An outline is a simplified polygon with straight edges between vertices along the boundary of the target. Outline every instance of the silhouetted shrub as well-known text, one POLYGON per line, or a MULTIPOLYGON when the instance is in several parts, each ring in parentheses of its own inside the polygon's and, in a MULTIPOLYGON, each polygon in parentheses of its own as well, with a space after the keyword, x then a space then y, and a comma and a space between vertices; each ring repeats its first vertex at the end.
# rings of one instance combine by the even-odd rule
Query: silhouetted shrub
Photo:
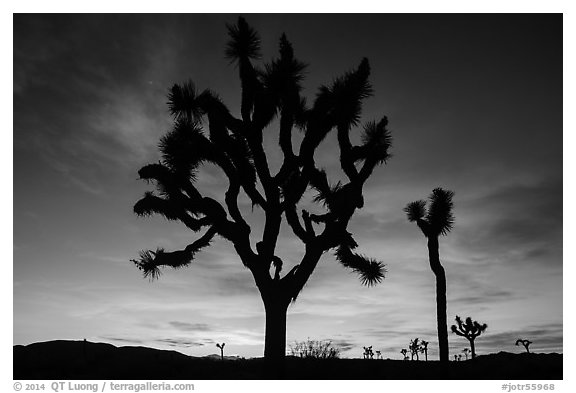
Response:
POLYGON ((331 345, 331 341, 312 340, 308 339, 304 341, 296 341, 290 346, 289 355, 305 358, 332 359, 340 357, 340 349, 331 345))

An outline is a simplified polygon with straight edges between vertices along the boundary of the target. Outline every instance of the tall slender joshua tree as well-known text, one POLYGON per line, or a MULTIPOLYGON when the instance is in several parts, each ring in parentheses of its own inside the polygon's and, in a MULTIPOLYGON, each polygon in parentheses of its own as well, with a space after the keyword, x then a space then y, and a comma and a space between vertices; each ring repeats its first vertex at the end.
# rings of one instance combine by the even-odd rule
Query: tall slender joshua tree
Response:
POLYGON ((445 190, 441 188, 435 188, 429 198, 429 204, 427 209, 425 200, 421 200, 409 203, 404 209, 410 222, 416 222, 424 235, 428 240, 429 264, 436 278, 437 325, 439 345, 440 362, 449 362, 449 352, 446 307, 446 280, 445 271, 440 261, 439 254, 439 243, 438 239, 440 235, 447 235, 453 227, 454 221, 454 217, 452 212, 453 206, 452 200, 454 195, 452 191, 445 190))
POLYGON ((514 344, 517 346, 520 344, 522 344, 525 348, 528 354, 529 352, 530 354, 529 345, 533 343, 532 342, 526 339, 517 339, 516 343, 514 344))
MULTIPOLYGON (((363 100, 373 94, 369 81, 370 67, 367 59, 363 59, 357 68, 336 79, 328 86, 321 86, 311 107, 300 94, 305 64, 295 58, 293 47, 284 34, 279 41, 279 57, 261 67, 253 66, 252 61, 260 57, 260 37, 241 17, 236 24, 228 26, 230 39, 225 54, 238 68, 241 87, 240 118, 235 117, 216 94, 209 90, 199 93, 192 82, 172 86, 168 99, 169 109, 174 118, 174 127, 160 140, 161 162, 144 166, 139 172, 141 178, 155 183, 158 194, 149 192, 133 206, 135 213, 141 216, 159 214, 170 220, 180 221, 195 233, 208 228, 201 237, 181 250, 169 252, 162 249, 142 251, 139 259, 133 261, 146 277, 157 278, 164 267, 180 268, 190 265, 195 255, 217 235, 231 242, 241 262, 251 273, 262 299, 266 316, 264 357, 272 364, 281 366, 286 352, 286 318, 288 306, 298 297, 325 252, 334 250, 336 259, 344 266, 359 274, 362 283, 369 286, 381 282, 386 269, 382 263, 356 253, 357 243, 346 228, 356 210, 363 207, 363 187, 377 166, 388 161, 391 140, 386 117, 379 121, 366 123, 360 145, 352 145, 350 134, 360 121, 363 100), (315 151, 332 129, 337 133, 341 168, 348 180, 344 183, 330 184, 326 172, 315 165, 315 151), (219 168, 228 180, 228 187, 222 202, 202 195, 195 182, 197 173, 202 164, 212 164, 219 168), (304 254, 300 262, 290 269, 283 269, 283 261, 275 252, 283 221, 303 244, 304 254), (277 173, 272 172, 263 143, 263 131, 277 123, 282 163, 277 173), (260 237, 256 239, 240 208, 238 199, 242 191, 253 206, 262 210, 265 217, 260 237), (317 215, 297 208, 305 192, 311 189, 316 191, 317 215), (300 128, 304 133, 298 152, 293 145, 292 131, 294 127, 300 128)), ((282 369, 275 366, 270 371, 282 369)))
POLYGON ((451 328, 452 332, 460 336, 467 338, 470 344, 471 355, 473 360, 475 357, 475 347, 474 340, 480 335, 487 329, 487 324, 480 324, 476 321, 474 321, 469 317, 467 317, 464 323, 459 316, 456 316, 457 325, 452 325, 451 328))

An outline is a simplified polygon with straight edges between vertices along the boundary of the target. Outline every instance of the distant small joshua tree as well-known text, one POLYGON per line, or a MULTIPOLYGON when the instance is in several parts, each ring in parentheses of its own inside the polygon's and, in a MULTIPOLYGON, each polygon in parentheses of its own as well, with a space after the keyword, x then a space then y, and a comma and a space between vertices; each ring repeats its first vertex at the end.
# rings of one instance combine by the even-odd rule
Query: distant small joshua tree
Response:
POLYGON ((225 343, 219 344, 217 342, 216 346, 220 349, 221 353, 221 359, 224 360, 224 356, 223 354, 225 343))
POLYGON ((526 339, 518 339, 515 344, 517 347, 519 344, 519 343, 523 345, 528 353, 530 353, 529 346, 532 342, 526 339))
POLYGON ((375 351, 376 357, 378 359, 382 359, 381 352, 382 351, 375 351))
POLYGON ((467 338, 470 343, 472 358, 473 360, 475 357, 475 349, 474 340, 480 335, 487 329, 487 324, 480 324, 476 321, 474 321, 469 317, 467 317, 464 323, 458 315, 455 319, 458 325, 452 325, 451 328, 452 332, 460 336, 467 338))
POLYGON ((403 349, 399 352, 403 355, 403 360, 408 360, 408 356, 407 355, 408 351, 407 349, 403 349))
POLYGON ((458 361, 461 361, 462 357, 462 355, 460 354, 458 354, 458 361))
POLYGON ((419 338, 415 338, 414 340, 411 340, 409 347, 409 348, 411 355, 411 360, 413 360, 415 355, 417 362, 419 359, 418 354, 420 351, 420 343, 419 338))
POLYGON ((372 348, 372 346, 368 346, 370 347, 363 347, 364 351, 364 355, 363 353, 364 359, 373 359, 374 355, 372 348))
POLYGON ((422 340, 420 346, 420 352, 425 354, 425 359, 427 362, 427 351, 429 342, 422 340))
POLYGON ((468 360, 468 354, 470 353, 470 349, 466 348, 461 351, 463 352, 465 356, 465 360, 468 360))
POLYGON ((454 356, 454 361, 457 361, 457 354, 452 355, 454 356))

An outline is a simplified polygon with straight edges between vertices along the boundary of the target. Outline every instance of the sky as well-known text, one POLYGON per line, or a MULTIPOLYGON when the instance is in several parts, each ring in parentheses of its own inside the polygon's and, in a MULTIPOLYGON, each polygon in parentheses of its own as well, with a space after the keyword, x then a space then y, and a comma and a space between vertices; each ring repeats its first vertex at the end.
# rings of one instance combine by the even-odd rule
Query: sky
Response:
MULTIPOLYGON (((535 352, 563 352, 562 277, 562 17, 558 15, 308 15, 243 15, 262 37, 263 63, 276 56, 279 36, 285 31, 299 59, 309 64, 303 94, 312 100, 319 86, 356 67, 364 56, 370 60, 374 95, 364 103, 363 123, 387 115, 393 138, 392 159, 374 172, 364 189, 365 207, 357 212, 349 226, 362 252, 384 262, 388 271, 384 282, 372 288, 363 287, 355 274, 340 266, 330 252, 325 254, 297 301, 288 310, 287 343, 308 339, 329 340, 342 350, 342 357, 362 357, 362 347, 371 345, 386 358, 401 359, 400 351, 415 337, 429 341, 429 358, 437 359, 435 280, 428 263, 426 240, 415 224, 408 222, 402 208, 410 201, 426 198, 436 186, 455 191, 455 227, 449 235, 440 239, 440 255, 447 274, 448 323, 458 315, 489 324, 486 333, 475 341, 477 354, 524 350, 514 345, 517 338, 529 338, 535 352)), ((158 281, 148 282, 130 262, 141 249, 181 249, 195 238, 183 225, 158 218, 138 218, 132 212, 133 204, 151 187, 138 180, 137 169, 160 158, 156 143, 172 124, 166 105, 169 86, 191 79, 199 89, 214 89, 235 115, 239 115, 240 91, 237 70, 224 57, 227 23, 234 23, 239 15, 21 15, 14 15, 13 232, 13 344, 61 339, 82 340, 169 349, 196 356, 218 353, 215 343, 226 342, 226 353, 248 357, 263 356, 264 308, 252 278, 227 241, 219 238, 186 269, 165 271, 158 281)), ((205 195, 221 200, 228 182, 217 168, 206 166, 196 185, 205 195)), ((339 168, 336 137, 331 134, 315 154, 333 181, 344 178, 339 168)), ((276 252, 289 266, 298 263, 303 247, 284 225, 276 252)), ((272 168, 280 166, 277 132, 272 126, 264 135, 272 168)), ((263 223, 261 211, 241 206, 256 234, 263 223)), ((449 334, 451 352, 459 352, 468 345, 465 339, 449 334)))

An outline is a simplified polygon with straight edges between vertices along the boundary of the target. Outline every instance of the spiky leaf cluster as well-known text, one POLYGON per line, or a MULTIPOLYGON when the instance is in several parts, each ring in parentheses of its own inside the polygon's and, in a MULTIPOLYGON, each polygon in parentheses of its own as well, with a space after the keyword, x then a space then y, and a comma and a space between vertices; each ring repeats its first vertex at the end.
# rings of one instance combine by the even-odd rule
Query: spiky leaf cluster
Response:
POLYGON ((418 220, 423 219, 426 214, 426 201, 422 200, 412 202, 408 203, 404 209, 410 222, 414 222, 418 220))
POLYGON ((368 79, 370 72, 370 67, 367 59, 365 57, 356 70, 345 73, 342 77, 336 78, 330 86, 325 85, 321 86, 311 109, 306 112, 307 127, 306 130, 309 145, 306 148, 314 149, 321 143, 333 127, 342 127, 348 131, 350 127, 358 125, 360 118, 363 100, 372 94, 372 88, 368 79))
POLYGON ((155 251, 149 250, 144 250, 140 252, 140 258, 136 260, 131 260, 141 272, 142 271, 145 277, 151 280, 158 279, 161 273, 160 267, 169 267, 177 269, 188 266, 194 258, 195 254, 199 252, 203 248, 209 246, 215 231, 209 230, 205 235, 193 243, 187 246, 185 249, 171 252, 167 252, 163 248, 159 248, 155 251))
POLYGON ((453 208, 453 200, 454 192, 440 188, 435 188, 429 198, 430 202, 428 209, 427 220, 431 225, 434 232, 445 236, 453 227, 454 221, 454 217, 452 212, 453 208))
POLYGON ((184 210, 184 206, 180 206, 176 203, 171 203, 167 200, 154 195, 151 191, 147 191, 142 199, 141 199, 135 204, 133 209, 135 214, 139 216, 150 216, 153 214, 159 214, 170 220, 178 220, 184 210))
POLYGON ((370 74, 370 67, 367 59, 364 58, 356 70, 345 73, 344 75, 335 79, 330 87, 322 86, 318 97, 322 106, 326 106, 330 108, 328 114, 332 119, 335 125, 343 124, 349 126, 353 126, 358 125, 362 108, 362 101, 372 95, 373 90, 368 78, 370 74))
POLYGON ((170 113, 177 120, 182 120, 191 122, 200 117, 202 113, 197 102, 197 95, 195 86, 192 81, 187 81, 180 85, 175 83, 171 88, 168 95, 168 105, 170 113))
POLYGON ((335 255, 338 261, 345 267, 350 269, 359 275, 362 284, 368 286, 372 286, 380 282, 384 279, 386 270, 383 263, 371 258, 352 252, 348 246, 341 246, 337 248, 335 255))
POLYGON ((317 191, 317 193, 312 200, 317 203, 321 203, 331 211, 336 210, 337 206, 337 201, 339 194, 342 190, 343 186, 340 181, 333 185, 329 185, 326 181, 326 184, 319 185, 314 183, 313 186, 317 191))
POLYGON ((385 116, 381 121, 377 123, 373 121, 367 123, 364 128, 364 133, 362 136, 362 140, 363 144, 354 151, 355 155, 354 159, 358 160, 362 159, 367 160, 372 160, 379 164, 385 163, 390 157, 389 150, 392 144, 392 139, 390 131, 387 128, 388 121, 385 116))
POLYGON ((274 95, 278 100, 277 105, 281 104, 290 107, 293 111, 299 106, 305 105, 305 101, 298 96, 301 89, 301 83, 304 77, 304 72, 306 68, 306 64, 295 58, 292 46, 284 33, 280 40, 280 57, 265 65, 265 68, 261 75, 263 84, 265 88, 275 93, 274 95))
POLYGON ((176 120, 174 128, 161 138, 159 146, 165 166, 178 173, 189 174, 190 178, 194 178, 197 170, 200 165, 205 162, 216 162, 217 153, 215 147, 210 140, 206 138, 201 129, 198 125, 187 120, 176 120))
POLYGON ((432 236, 447 235, 453 227, 455 219, 453 213, 453 200, 454 192, 449 190, 445 190, 441 188, 435 188, 432 192, 428 199, 428 207, 426 202, 422 200, 411 202, 403 209, 407 216, 409 222, 417 222, 424 232, 426 236, 432 236))
POLYGON ((233 62, 237 62, 241 60, 253 59, 257 59, 261 57, 260 50, 261 40, 258 33, 250 26, 248 24, 244 18, 240 17, 237 24, 227 24, 228 33, 231 38, 227 45, 225 53, 227 58, 233 62))

